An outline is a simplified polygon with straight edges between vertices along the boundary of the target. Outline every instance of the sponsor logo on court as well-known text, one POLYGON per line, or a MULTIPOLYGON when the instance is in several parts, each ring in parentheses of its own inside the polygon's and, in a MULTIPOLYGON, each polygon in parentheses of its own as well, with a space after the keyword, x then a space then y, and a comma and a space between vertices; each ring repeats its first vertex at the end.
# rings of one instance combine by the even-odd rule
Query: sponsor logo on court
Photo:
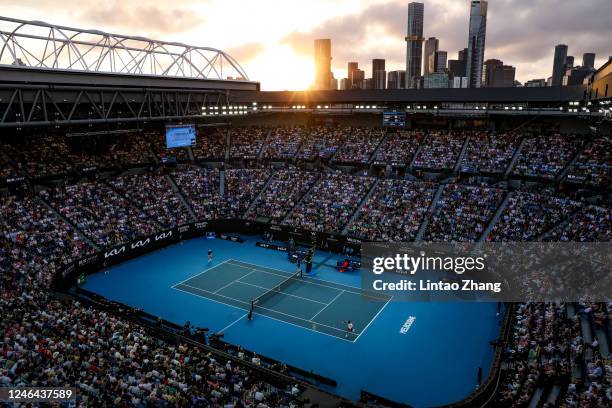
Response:
POLYGON ((416 319, 417 318, 413 316, 409 316, 407 320, 405 322, 400 329, 400 334, 405 334, 408 332, 415 321, 416 319))

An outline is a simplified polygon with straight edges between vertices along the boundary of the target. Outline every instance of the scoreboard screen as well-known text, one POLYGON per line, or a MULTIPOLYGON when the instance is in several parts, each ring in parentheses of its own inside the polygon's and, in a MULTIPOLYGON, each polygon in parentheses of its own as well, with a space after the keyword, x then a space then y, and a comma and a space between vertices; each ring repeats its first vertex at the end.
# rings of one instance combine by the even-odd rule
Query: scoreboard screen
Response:
POLYGON ((195 146, 196 142, 196 131, 194 125, 166 125, 166 143, 168 149, 184 147, 195 146))
POLYGON ((391 111, 387 112, 383 112, 383 127, 405 127, 406 121, 406 116, 405 112, 397 111, 391 111))

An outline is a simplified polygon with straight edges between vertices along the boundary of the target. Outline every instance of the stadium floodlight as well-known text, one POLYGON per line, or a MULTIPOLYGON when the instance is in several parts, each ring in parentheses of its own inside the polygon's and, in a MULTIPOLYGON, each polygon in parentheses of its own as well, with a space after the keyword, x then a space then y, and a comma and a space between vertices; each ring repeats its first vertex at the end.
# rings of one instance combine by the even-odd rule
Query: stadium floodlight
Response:
POLYGON ((255 106, 257 105, 257 102, 252 102, 252 105, 255 106))
POLYGON ((524 107, 520 106, 519 105, 518 110, 522 110, 523 108, 524 107))
POLYGON ((438 109, 438 106, 436 105, 435 104, 434 109, 438 109))
POLYGON ((376 109, 377 107, 378 106, 374 105, 373 104, 372 109, 376 109))
POLYGON ((327 109, 330 107, 327 105, 325 105, 324 108, 327 109))

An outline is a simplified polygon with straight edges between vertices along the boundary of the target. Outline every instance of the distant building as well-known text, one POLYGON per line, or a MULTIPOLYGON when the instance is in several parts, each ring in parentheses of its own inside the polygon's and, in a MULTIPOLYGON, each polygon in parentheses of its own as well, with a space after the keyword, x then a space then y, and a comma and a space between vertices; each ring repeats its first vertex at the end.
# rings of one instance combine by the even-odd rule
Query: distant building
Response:
POLYGON ((347 78, 341 78, 339 82, 339 90, 344 90, 351 89, 351 87, 349 85, 349 79, 347 78))
POLYGON ((386 85, 386 80, 385 59, 372 59, 372 83, 373 89, 385 89, 386 85))
POLYGON ((337 90, 338 88, 338 81, 334 76, 332 71, 330 82, 330 87, 329 89, 333 90, 337 90))
POLYGON ((421 76, 421 71, 423 47, 423 32, 424 10, 424 3, 412 2, 408 4, 408 19, 407 34, 405 38, 406 44, 406 74, 409 84, 414 84, 414 78, 421 76))
POLYGON ((563 78, 566 67, 566 62, 567 56, 568 46, 564 44, 559 44, 555 46, 554 58, 553 63, 552 77, 551 86, 562 86, 563 78))
POLYGON ((406 71, 400 70, 390 71, 387 75, 387 89, 402 89, 406 88, 406 77, 407 79, 406 71))
POLYGON ((546 80, 544 79, 533 79, 528 81, 523 85, 526 87, 545 87, 546 85, 546 80))
POLYGON ((435 72, 435 67, 434 63, 435 59, 435 53, 438 49, 439 44, 439 40, 434 37, 430 37, 425 41, 424 50, 424 58, 425 64, 423 74, 425 76, 435 72))
POLYGON ((449 78, 447 73, 432 73, 432 74, 425 76, 423 82, 424 80, 423 87, 426 88, 449 88, 449 78))
POLYGON ((594 70, 595 66, 595 58, 596 54, 594 53, 585 53, 583 54, 582 65, 583 67, 588 68, 594 70))
POLYGON ((548 87, 552 86, 552 76, 551 76, 547 78, 546 82, 546 86, 548 87))
POLYGON ((508 65, 504 65, 501 60, 494 59, 490 59, 484 62, 484 73, 483 86, 488 87, 513 87, 515 84, 515 68, 508 65))
POLYGON ((447 52, 445 51, 436 51, 435 54, 435 59, 434 64, 435 68, 435 72, 445 72, 447 67, 447 52))
POLYGON ((481 86, 482 82, 482 77, 485 48, 486 26, 488 3, 486 0, 472 0, 471 2, 468 43, 468 50, 466 70, 466 75, 468 78, 470 88, 477 88, 481 86))
POLYGON ((365 82, 365 71, 364 71, 360 69, 356 69, 353 73, 353 81, 349 84, 352 90, 353 89, 365 89, 364 80, 365 82))
POLYGON ((464 76, 454 76, 453 78, 449 80, 449 86, 452 88, 467 88, 468 86, 468 78, 464 76))
POLYGON ((362 89, 373 89, 373 82, 372 78, 368 78, 363 80, 363 84, 362 89))
POLYGON ((569 56, 569 54, 566 58, 565 65, 565 69, 571 68, 574 66, 574 62, 575 62, 574 56, 569 56))
POLYGON ((566 71, 564 77, 563 75, 562 84, 564 86, 571 86, 583 84, 584 80, 595 71, 592 68, 576 66, 578 67, 568 68, 566 71))
POLYGON ((448 60, 448 65, 449 75, 452 77, 462 77, 466 76, 466 65, 467 49, 458 51, 458 60, 448 60))
POLYGON ((315 77, 314 90, 325 90, 330 89, 332 83, 331 60, 331 39, 316 39, 314 44, 315 46, 315 77))

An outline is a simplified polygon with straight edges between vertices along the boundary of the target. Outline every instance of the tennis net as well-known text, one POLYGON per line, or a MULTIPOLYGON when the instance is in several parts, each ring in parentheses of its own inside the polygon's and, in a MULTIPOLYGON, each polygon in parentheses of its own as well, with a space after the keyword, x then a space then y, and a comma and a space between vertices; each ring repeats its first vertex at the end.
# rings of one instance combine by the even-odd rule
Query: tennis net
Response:
POLYGON ((302 271, 300 270, 285 280, 276 285, 265 292, 259 296, 251 300, 250 316, 252 316, 253 312, 256 308, 259 305, 272 297, 276 294, 282 292, 282 290, 286 288, 296 281, 303 277, 302 271))

